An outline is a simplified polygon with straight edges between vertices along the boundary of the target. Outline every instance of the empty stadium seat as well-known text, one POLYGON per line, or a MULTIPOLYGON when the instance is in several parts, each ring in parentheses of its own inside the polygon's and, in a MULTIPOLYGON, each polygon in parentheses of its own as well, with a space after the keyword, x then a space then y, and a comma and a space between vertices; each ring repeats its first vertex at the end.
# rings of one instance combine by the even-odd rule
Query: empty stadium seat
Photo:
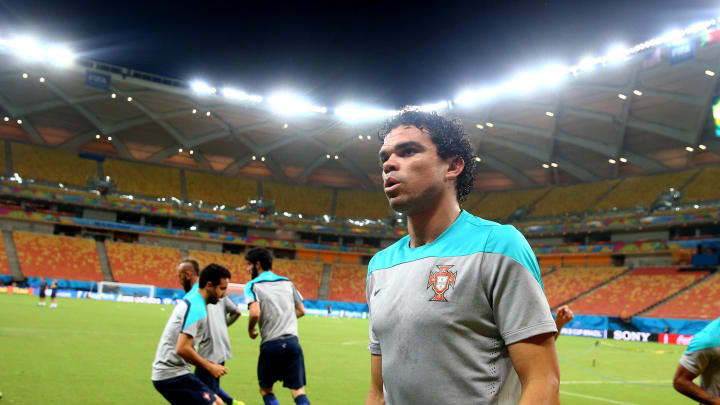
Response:
POLYGON ((181 198, 180 174, 178 169, 145 164, 135 163, 111 159, 107 159, 103 164, 104 175, 110 177, 115 183, 119 192, 148 196, 163 197, 172 197, 181 198))
POLYGON ((102 281, 103 277, 94 240, 88 239, 40 234, 16 231, 13 236, 18 258, 22 272, 25 277, 41 277, 85 281, 102 281))
POLYGON ((333 191, 328 188, 312 187, 269 182, 262 182, 263 198, 275 201, 275 211, 280 213, 287 212, 320 217, 331 213, 333 191))
POLYGON ((336 217, 348 219, 386 219, 391 212, 387 199, 384 193, 380 192, 372 192, 348 190, 338 190, 336 205, 336 217))
POLYGON ((678 190, 697 172, 697 169, 679 172, 627 178, 622 181, 618 186, 609 193, 593 207, 593 211, 609 211, 617 208, 618 210, 631 209, 637 206, 649 207, 654 202, 655 202, 661 193, 666 192, 671 188, 678 190))
POLYGON ((683 196, 681 199, 681 203, 701 202, 713 200, 720 200, 720 187, 716 187, 720 178, 720 167, 708 167, 703 169, 700 174, 682 189, 683 196))
POLYGON ((8 260, 4 239, 0 236, 0 275, 10 275, 11 273, 8 260))
POLYGON ((273 259, 273 272, 281 276, 288 277, 294 284, 298 290, 305 299, 317 299, 321 280, 322 278, 323 264, 320 262, 313 262, 296 260, 278 259, 273 259))
POLYGON ((174 288, 180 288, 176 271, 176 267, 181 258, 179 250, 171 248, 150 246, 117 242, 105 242, 106 249, 111 270, 115 281, 127 283, 155 285, 159 287, 174 288))
POLYGON ((678 272, 678 267, 659 267, 655 268, 640 268, 615 280, 572 303, 571 305, 575 313, 614 316, 629 317, 651 306, 703 277, 707 273, 701 272, 678 272))
POLYGON ((720 278, 719 273, 712 276, 695 286, 643 315, 649 317, 714 320, 720 317, 720 278))
POLYGON ((474 207, 470 207, 469 212, 484 219, 495 220, 503 220, 510 216, 518 207, 529 206, 541 197, 549 189, 545 188, 538 189, 515 191, 509 191, 490 193, 474 207))
POLYGON ((50 183, 59 183, 82 187, 86 186, 88 177, 97 176, 98 170, 96 161, 78 157, 77 154, 18 143, 11 143, 13 168, 21 177, 33 179, 50 183))
POLYGON ((546 195, 536 203, 529 217, 561 216, 580 213, 589 209, 592 204, 612 187, 620 181, 618 180, 609 180, 611 181, 588 183, 575 185, 564 187, 555 187, 546 195))
POLYGON ((208 264, 215 263, 223 266, 230 270, 232 276, 230 281, 231 283, 244 284, 250 281, 250 276, 246 269, 246 262, 243 255, 224 253, 205 252, 205 251, 190 250, 188 253, 190 257, 198 261, 201 269, 208 265, 208 264))
POLYGON ((561 268, 543 278, 543 282, 547 298, 551 308, 558 306, 610 279, 616 276, 627 269, 623 267, 592 267, 588 268, 578 267, 572 268, 561 268))
POLYGON ((257 184, 256 180, 225 176, 214 175, 205 173, 190 171, 186 171, 185 174, 188 198, 193 201, 204 201, 204 206, 213 205, 225 205, 229 207, 236 207, 247 205, 250 199, 257 199, 258 195, 257 184))
POLYGON ((365 290, 365 285, 367 273, 367 266, 344 264, 333 264, 331 270, 330 287, 328 299, 332 301, 338 301, 366 303, 365 290))

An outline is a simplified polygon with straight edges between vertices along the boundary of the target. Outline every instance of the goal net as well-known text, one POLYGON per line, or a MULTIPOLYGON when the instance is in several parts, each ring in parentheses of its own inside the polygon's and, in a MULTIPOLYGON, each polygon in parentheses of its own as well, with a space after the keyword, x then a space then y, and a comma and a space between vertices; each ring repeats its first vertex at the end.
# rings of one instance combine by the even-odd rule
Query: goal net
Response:
POLYGON ((125 283, 103 281, 98 283, 97 291, 99 294, 108 293, 126 296, 155 298, 155 286, 149 285, 125 283))

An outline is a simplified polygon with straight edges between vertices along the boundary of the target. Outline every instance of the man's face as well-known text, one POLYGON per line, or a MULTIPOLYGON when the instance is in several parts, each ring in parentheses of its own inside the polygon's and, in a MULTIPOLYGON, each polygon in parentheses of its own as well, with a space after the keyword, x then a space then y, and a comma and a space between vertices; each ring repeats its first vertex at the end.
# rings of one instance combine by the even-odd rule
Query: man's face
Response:
POLYGON ((257 268, 258 266, 246 260, 246 271, 250 273, 251 279, 255 279, 258 275, 259 274, 259 270, 257 268))
POLYGON ((446 175, 450 163, 438 156, 437 148, 432 141, 428 132, 420 130, 413 126, 399 126, 392 130, 385 138, 379 153, 382 169, 382 175, 384 186, 384 191, 392 208, 396 211, 409 214, 423 210, 442 193, 448 190, 446 175))
POLYGON ((212 286, 212 283, 208 282, 206 286, 206 290, 208 291, 207 298, 207 304, 216 304, 221 299, 226 296, 229 282, 229 278, 221 278, 220 283, 216 286, 212 286))
POLYGON ((193 283, 193 269, 191 264, 187 263, 182 263, 177 266, 178 280, 180 284, 183 288, 185 292, 189 292, 192 287, 193 283))

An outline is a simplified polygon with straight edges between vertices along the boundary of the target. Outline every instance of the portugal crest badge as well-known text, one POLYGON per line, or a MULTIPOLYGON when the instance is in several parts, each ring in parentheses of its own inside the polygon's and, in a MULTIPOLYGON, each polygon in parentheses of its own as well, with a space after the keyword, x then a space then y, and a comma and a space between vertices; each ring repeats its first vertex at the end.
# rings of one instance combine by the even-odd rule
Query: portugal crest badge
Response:
POLYGON ((436 265, 438 270, 430 273, 427 288, 432 288, 434 295, 430 300, 431 301, 448 302, 444 295, 450 287, 454 288, 456 279, 457 271, 453 272, 449 271, 454 265, 436 265))

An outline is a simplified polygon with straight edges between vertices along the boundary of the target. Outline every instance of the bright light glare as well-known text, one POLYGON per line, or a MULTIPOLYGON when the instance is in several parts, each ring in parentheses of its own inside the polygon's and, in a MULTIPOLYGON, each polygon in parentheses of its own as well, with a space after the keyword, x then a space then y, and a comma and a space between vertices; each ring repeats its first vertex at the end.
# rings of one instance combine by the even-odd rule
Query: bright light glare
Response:
POLYGON ((335 115, 339 116, 343 120, 352 122, 359 121, 379 119, 383 119, 394 115, 398 113, 398 111, 394 110, 375 108, 366 108, 348 104, 339 107, 334 110, 335 115))
POLYGON ((50 62, 55 65, 61 67, 66 67, 72 65, 75 59, 75 56, 71 50, 65 47, 61 46, 56 46, 49 49, 47 55, 50 62))
POLYGON ((624 47, 620 46, 616 46, 611 49, 605 57, 605 61, 613 63, 622 62, 628 59, 628 57, 630 50, 624 47))
POLYGON ((268 104, 272 110, 279 114, 291 115, 296 114, 319 113, 327 113, 327 108, 325 107, 312 105, 310 102, 299 97, 288 93, 278 93, 268 97, 268 104))
POLYGON ((243 91, 227 87, 222 90, 222 95, 229 99, 244 101, 250 101, 258 103, 262 102, 263 97, 258 95, 251 95, 243 91))
POLYGON ((429 104, 425 104, 418 106, 410 106, 409 109, 411 110, 416 109, 420 111, 427 112, 431 112, 435 111, 442 110, 449 108, 449 102, 447 101, 442 101, 438 102, 429 104))
POLYGON ((543 85, 550 85, 550 86, 559 84, 568 78, 569 68, 564 66, 558 65, 549 65, 542 69, 542 71, 540 74, 540 78, 543 85))
POLYGON ((500 86, 503 91, 514 92, 528 92, 533 90, 540 85, 540 79, 537 75, 528 73, 524 73, 515 77, 508 82, 500 86))
POLYGON ((197 93, 205 95, 214 94, 216 91, 216 89, 208 85, 205 81, 195 80, 190 83, 191 89, 197 93))
POLYGON ((33 61, 38 61, 42 60, 45 53, 45 51, 35 39, 28 37, 17 37, 19 38, 14 38, 9 41, 8 46, 14 53, 23 59, 33 61))
POLYGON ((459 105, 469 106, 477 103, 483 101, 488 100, 497 94, 499 92, 495 89, 484 88, 484 89, 463 91, 455 98, 454 102, 459 105))

